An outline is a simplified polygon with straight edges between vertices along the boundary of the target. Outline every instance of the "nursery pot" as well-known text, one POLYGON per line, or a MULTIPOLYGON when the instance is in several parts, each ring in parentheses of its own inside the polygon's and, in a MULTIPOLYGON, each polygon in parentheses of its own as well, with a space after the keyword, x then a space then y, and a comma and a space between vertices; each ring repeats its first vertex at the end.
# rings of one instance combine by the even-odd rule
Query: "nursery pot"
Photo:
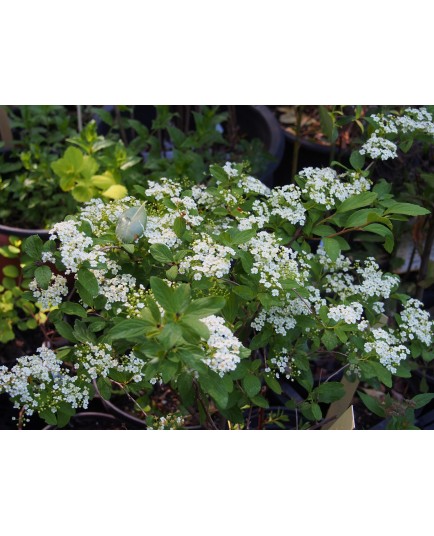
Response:
MULTIPOLYGON (((236 105, 235 108, 236 117, 242 137, 251 140, 257 138, 263 143, 266 150, 273 158, 259 178, 264 183, 268 186, 272 187, 274 182, 274 173, 280 164, 285 148, 285 141, 282 128, 274 115, 268 107, 263 105, 236 105)), ((154 106, 146 105, 136 105, 134 108, 134 118, 139 121, 147 127, 151 128, 152 122, 156 116, 156 111, 154 106)), ((108 126, 103 123, 99 118, 95 118, 98 125, 98 132, 104 135, 109 131, 108 126)), ((115 107, 111 105, 103 107, 113 115, 115 114, 115 107)), ((127 142, 131 140, 127 132, 127 142)), ((221 109, 226 109, 223 105, 221 109)))
MULTIPOLYGON (((299 148, 298 156, 297 173, 304 168, 309 167, 328 167, 332 158, 332 146, 313 142, 307 139, 302 138, 298 138, 299 148)), ((284 147, 284 152, 280 164, 275 172, 275 181, 277 185, 283 185, 291 183, 291 177, 292 165, 297 138, 295 135, 287 131, 279 125, 285 140, 284 147)), ((350 155, 350 151, 341 149, 336 146, 333 159, 344 162, 348 160, 350 155)))

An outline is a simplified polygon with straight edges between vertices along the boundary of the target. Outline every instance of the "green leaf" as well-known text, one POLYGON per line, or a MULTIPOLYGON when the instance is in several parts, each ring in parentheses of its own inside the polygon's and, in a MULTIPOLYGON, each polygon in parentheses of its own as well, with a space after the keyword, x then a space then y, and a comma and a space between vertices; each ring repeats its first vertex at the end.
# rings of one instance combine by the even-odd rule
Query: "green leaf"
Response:
POLYGON ((369 216, 374 215, 376 216, 381 214, 383 210, 379 209, 367 208, 369 209, 362 209, 349 215, 344 224, 345 228, 359 227, 369 222, 369 216))
POLYGON ((153 244, 150 248, 150 252, 153 258, 159 262, 165 263, 169 263, 173 262, 173 254, 171 250, 167 246, 163 244, 153 244))
POLYGON ((49 267, 44 265, 37 268, 36 269, 34 274, 36 279, 37 284, 40 288, 45 290, 48 289, 49 284, 50 284, 52 273, 49 267))
POLYGON ((93 306, 94 305, 94 301, 92 296, 85 286, 83 285, 78 281, 75 282, 75 287, 82 301, 89 306, 93 306))
POLYGON ((129 340, 144 336, 146 328, 150 327, 150 323, 144 320, 140 319, 126 319, 121 321, 111 328, 107 334, 110 340, 116 340, 120 339, 129 340))
POLYGON ((96 297, 99 293, 99 285, 97 280, 94 274, 89 270, 85 268, 81 268, 78 272, 77 277, 78 280, 92 297, 96 297))
POLYGON ((108 400, 110 400, 112 392, 111 381, 106 378, 101 377, 96 380, 98 390, 103 399, 108 400))
POLYGON ((322 413, 321 409, 319 405, 315 403, 312 403, 310 407, 311 411, 313 416, 316 421, 320 421, 322 418, 322 413))
POLYGON ((430 214, 430 211, 420 206, 414 204, 408 203, 395 203, 388 208, 384 214, 401 214, 411 216, 425 215, 430 214))
POLYGON ((250 400, 257 406, 262 408, 267 409, 269 408, 269 404, 267 400, 262 396, 261 395, 257 395, 250 398, 250 400))
POLYGON ((60 304, 59 308, 62 312, 66 314, 78 316, 82 318, 86 318, 87 314, 85 310, 80 304, 72 302, 65 302, 61 304, 60 304))
POLYGON ((359 396, 364 404, 371 412, 380 417, 384 418, 385 416, 385 410, 383 406, 379 403, 379 401, 372 397, 360 391, 357 391, 359 396))
POLYGON ((282 389, 279 383, 276 378, 273 374, 265 374, 264 377, 266 383, 270 389, 274 392, 279 395, 282 393, 282 389))
POLYGON ((383 225, 378 223, 373 223, 364 227, 364 231, 371 232, 375 234, 379 235, 385 238, 385 242, 384 247, 387 252, 391 253, 393 249, 394 243, 394 236, 391 230, 383 225))
POLYGON ((353 169, 357 170, 357 171, 362 169, 364 165, 365 161, 365 156, 361 155, 359 151, 353 151, 350 157, 350 163, 353 168, 353 169))
POLYGON ((217 313, 224 307, 226 302, 225 298, 218 296, 210 296, 212 297, 201 298, 192 301, 186 311, 186 314, 200 318, 206 317, 217 313))
POLYGON ((324 238, 323 241, 324 249, 329 257, 332 261, 336 261, 339 256, 341 251, 341 247, 340 246, 339 241, 333 238, 324 238))
POLYGON ((326 106, 321 106, 321 104, 318 108, 319 112, 321 129, 324 134, 325 134, 327 138, 330 143, 334 143, 336 141, 338 134, 332 114, 327 110, 326 106))
POLYGON ((177 311, 174 305, 174 290, 170 287, 161 279, 153 275, 150 279, 150 285, 153 293, 156 300, 165 310, 169 312, 176 313, 177 311))
POLYGON ((182 373, 179 377, 177 381, 177 388, 182 400, 185 406, 190 406, 194 404, 195 394, 193 384, 193 380, 190 374, 186 373, 182 373))
POLYGON ((419 394, 414 397, 413 397, 412 401, 415 405, 415 409, 418 409, 423 407, 433 400, 434 398, 434 393, 427 393, 423 394, 419 394))
POLYGON ((177 217, 174 222, 174 226, 173 229, 175 233, 178 238, 182 239, 183 236, 186 230, 186 223, 183 217, 177 217))
POLYGON ((313 391, 316 395, 319 402, 326 403, 330 403, 339 400, 344 396, 345 392, 345 388, 341 382, 325 382, 320 385, 313 391))
POLYGON ((34 235, 27 238, 23 243, 22 247, 24 251, 31 259, 36 260, 40 260, 42 252, 43 245, 43 241, 41 239, 38 235, 34 235))
POLYGON ((232 289, 233 293, 247 301, 249 301, 255 298, 256 294, 251 288, 245 285, 238 285, 240 286, 236 286, 232 289))
POLYGON ((54 326, 55 326, 57 332, 63 337, 72 342, 78 342, 73 332, 71 325, 66 322, 61 320, 62 321, 59 321, 55 322, 54 326))
POLYGON ((180 323, 181 327, 183 328, 183 332, 186 332, 187 336, 192 333, 198 337, 208 341, 210 333, 206 325, 195 316, 185 315, 180 323))
POLYGON ((57 419, 56 414, 51 411, 50 409, 47 409, 40 412, 39 411, 39 416, 48 424, 53 426, 57 425, 57 419))
POLYGON ((339 346, 339 340, 334 331, 330 330, 326 330, 322 336, 321 339, 327 350, 331 351, 332 350, 339 346))
POLYGON ((313 228, 312 233, 313 235, 318 236, 325 237, 333 234, 336 232, 334 228, 330 226, 326 225, 318 225, 313 228))
POLYGON ((159 333, 158 339, 164 346, 167 351, 177 345, 177 343, 181 341, 183 333, 180 324, 174 323, 167 323, 164 327, 160 334, 159 333))
POLYGON ((19 275, 19 271, 17 267, 13 265, 8 265, 3 268, 3 274, 7 277, 13 278, 17 278, 19 275))
POLYGON ((171 269, 166 270, 166 278, 172 281, 176 280, 176 279, 178 275, 178 266, 175 265, 170 268, 171 269))
POLYGON ((250 374, 246 376, 245 376, 242 381, 243 388, 248 396, 251 398, 258 394, 260 392, 261 388, 261 383, 258 377, 255 376, 251 374, 250 374))
POLYGON ((340 206, 337 209, 337 213, 341 213, 346 212, 367 206, 372 204, 376 199, 378 195, 374 192, 363 192, 359 194, 351 197, 342 202, 340 206))
POLYGON ((225 172, 223 168, 217 165, 211 165, 210 168, 210 172, 213 177, 218 181, 222 182, 226 182, 228 178, 228 176, 226 172, 225 172))

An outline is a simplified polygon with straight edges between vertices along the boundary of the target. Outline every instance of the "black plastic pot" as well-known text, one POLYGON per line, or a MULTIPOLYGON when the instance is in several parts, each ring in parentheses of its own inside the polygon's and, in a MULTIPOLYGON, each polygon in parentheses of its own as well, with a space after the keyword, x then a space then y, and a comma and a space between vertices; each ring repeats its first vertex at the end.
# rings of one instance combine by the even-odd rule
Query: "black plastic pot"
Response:
MULTIPOLYGON (((297 172, 306 167, 326 167, 330 165, 330 161, 332 157, 332 146, 312 142, 303 138, 299 138, 299 146, 297 172)), ((291 183, 292 161, 293 163, 295 145, 297 140, 296 136, 285 130, 279 124, 285 140, 285 149, 280 164, 275 172, 275 181, 276 185, 283 185, 291 183)), ((333 158, 335 160, 342 161, 343 163, 348 162, 350 154, 349 151, 336 148, 333 158)))
MULTIPOLYGON (((274 183, 274 173, 279 166, 285 149, 285 140, 282 129, 277 119, 268 107, 263 105, 236 105, 235 110, 237 122, 242 136, 249 140, 257 138, 264 144, 266 150, 273 158, 259 178, 264 183, 268 186, 272 187, 274 183)), ((154 106, 148 105, 134 105, 134 118, 139 121, 147 127, 151 128, 152 122, 156 116, 156 111, 154 106)), ((97 118, 98 132, 104 135, 108 132, 109 127, 97 118)), ((112 105, 104 106, 105 110, 115 115, 115 107, 112 105)), ((128 132, 126 132, 127 141, 132 141, 128 132)), ((220 108, 225 109, 225 105, 220 108)))

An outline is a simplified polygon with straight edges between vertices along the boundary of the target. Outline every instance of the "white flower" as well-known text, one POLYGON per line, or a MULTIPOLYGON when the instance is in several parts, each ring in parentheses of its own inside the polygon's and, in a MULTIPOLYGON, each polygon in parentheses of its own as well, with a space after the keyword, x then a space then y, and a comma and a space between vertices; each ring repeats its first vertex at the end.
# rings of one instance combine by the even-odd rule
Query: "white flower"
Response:
POLYGON ((397 369, 396 367, 399 366, 400 362, 406 359, 410 353, 410 351, 406 346, 399 344, 399 340, 392 333, 380 328, 369 331, 368 334, 371 340, 365 343, 364 348, 366 352, 374 354, 385 367, 392 373, 396 373, 397 369))
POLYGON ((240 357, 239 353, 242 346, 241 342, 235 337, 229 328, 225 326, 224 319, 214 315, 200 319, 207 327, 210 332, 210 336, 207 342, 207 358, 203 360, 209 367, 221 376, 228 372, 235 370, 240 361, 240 357))
POLYGON ((94 344, 90 343, 86 343, 75 348, 75 355, 78 361, 79 366, 77 370, 84 369, 87 375, 92 379, 97 379, 98 376, 107 377, 110 369, 114 368, 118 365, 118 361, 113 356, 113 349, 109 344, 105 343, 94 344))
POLYGON ((232 248, 215 243, 208 235, 203 235, 200 239, 195 241, 191 246, 194 254, 186 256, 181 262, 179 266, 179 273, 184 274, 192 271, 194 280, 200 280, 202 276, 222 278, 229 273, 232 259, 235 257, 236 253, 232 248))
POLYGON ((29 290, 31 290, 35 299, 41 304, 42 309, 50 309, 59 305, 62 303, 64 297, 68 295, 67 281, 63 276, 52 274, 50 284, 47 289, 41 289, 38 287, 36 279, 32 280, 29 285, 29 290))
POLYGON ((374 159, 379 158, 382 160, 392 159, 397 157, 397 145, 394 143, 384 138, 380 137, 375 133, 374 132, 370 138, 367 141, 360 149, 359 151, 362 155, 366 154, 374 159))
POLYGON ((430 320, 430 314, 426 311, 422 310, 423 304, 418 300, 414 299, 410 299, 404 304, 404 309, 401 313, 402 324, 401 325, 401 338, 403 342, 411 340, 415 337, 426 345, 431 345, 433 338, 434 326, 434 322, 430 320))
POLYGON ((364 177, 356 172, 349 172, 339 175, 333 168, 317 168, 309 167, 302 170, 299 174, 301 178, 305 179, 305 184, 302 193, 312 200, 319 204, 324 205, 327 209, 331 209, 336 205, 337 201, 343 201, 352 196, 370 189, 371 183, 364 177))
POLYGON ((354 324, 359 321, 362 317, 363 313, 363 307, 359 302, 354 302, 347 306, 345 305, 338 305, 330 308, 328 312, 328 317, 333 320, 337 322, 342 321, 348 324, 354 324))

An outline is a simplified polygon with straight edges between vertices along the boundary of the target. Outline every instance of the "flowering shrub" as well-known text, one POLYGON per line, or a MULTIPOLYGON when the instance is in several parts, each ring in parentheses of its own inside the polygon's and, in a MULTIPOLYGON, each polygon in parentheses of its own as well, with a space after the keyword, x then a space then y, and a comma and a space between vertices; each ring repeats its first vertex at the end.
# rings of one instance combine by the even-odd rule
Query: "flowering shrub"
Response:
POLYGON ((209 427, 247 425, 253 409, 267 410, 269 391, 281 396, 285 381, 299 387, 301 398, 288 400, 288 406, 299 411, 300 425, 320 421, 328 404, 344 396, 344 388, 337 374, 343 371, 352 378, 392 388, 392 376, 409 377, 412 357, 417 357, 432 344, 433 323, 418 301, 398 292, 399 277, 382 271, 374 258, 352 258, 348 238, 354 230, 381 238, 387 251, 393 250, 393 221, 428 213, 414 204, 396 202, 384 180, 372 187, 368 171, 358 168, 342 170, 305 168, 296 178, 296 184, 270 189, 246 173, 245 165, 227 163, 224 167, 211 166, 207 185, 163 179, 138 190, 139 195, 105 203, 100 199, 90 200, 77 215, 55 225, 45 245, 36 235, 25 242, 24 249, 35 262, 31 287, 35 301, 52 308, 49 319, 71 344, 56 351, 42 346, 34 356, 21 357, 12 369, 0 368, 0 389, 10 394, 16 406, 29 416, 36 412, 51 424, 65 425, 78 407, 86 407, 96 385, 104 399, 112 396, 114 387, 126 393, 147 416, 150 427, 165 427, 170 418, 153 410, 148 399, 156 383, 169 385, 179 398, 176 427, 194 415, 209 427), (318 384, 312 373, 312 364, 323 352, 336 358, 336 372, 318 384), (66 288, 67 278, 73 278, 73 287, 66 288))

